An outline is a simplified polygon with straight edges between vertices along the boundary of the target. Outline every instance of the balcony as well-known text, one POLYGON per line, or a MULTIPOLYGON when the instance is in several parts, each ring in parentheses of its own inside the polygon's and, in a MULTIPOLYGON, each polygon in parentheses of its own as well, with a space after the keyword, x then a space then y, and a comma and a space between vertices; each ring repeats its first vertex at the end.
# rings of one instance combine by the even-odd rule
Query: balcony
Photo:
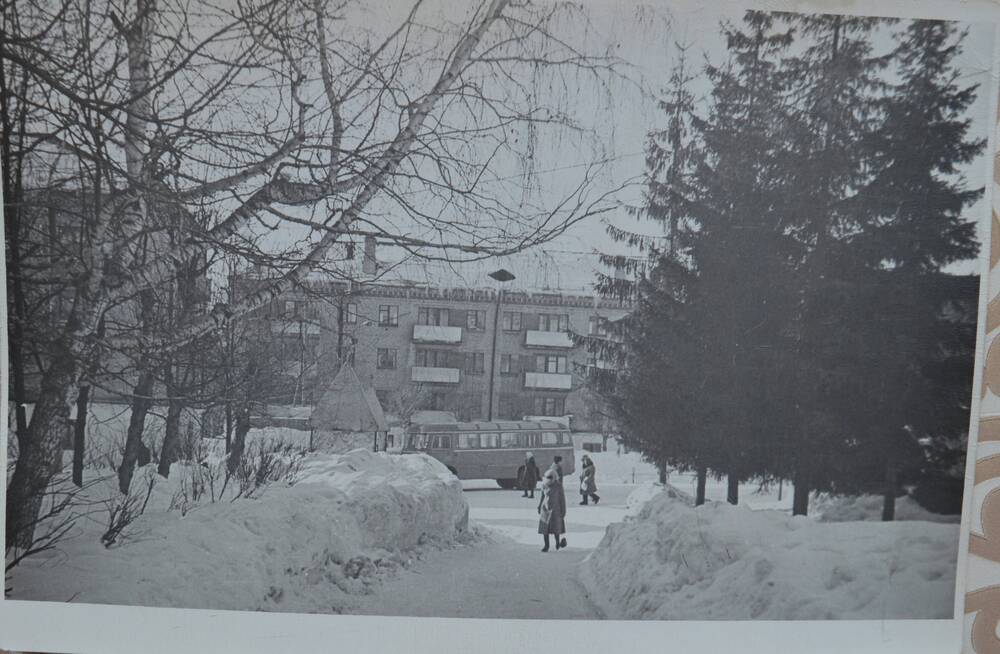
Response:
POLYGON ((558 332, 531 330, 527 330, 525 334, 525 347, 561 348, 571 349, 574 345, 568 332, 558 332))
POLYGON ((567 374, 532 372, 525 372, 524 387, 528 389, 563 390, 571 390, 572 386, 572 376, 567 374))
POLYGON ((460 379, 460 370, 455 368, 431 367, 415 366, 411 368, 411 381, 416 382, 457 384, 460 379))
POLYGON ((462 339, 462 328, 458 327, 427 325, 414 325, 412 338, 413 342, 418 343, 455 344, 461 343, 462 339))
POLYGON ((271 320, 271 333, 285 336, 316 335, 320 334, 320 325, 315 322, 298 321, 288 320, 271 320))

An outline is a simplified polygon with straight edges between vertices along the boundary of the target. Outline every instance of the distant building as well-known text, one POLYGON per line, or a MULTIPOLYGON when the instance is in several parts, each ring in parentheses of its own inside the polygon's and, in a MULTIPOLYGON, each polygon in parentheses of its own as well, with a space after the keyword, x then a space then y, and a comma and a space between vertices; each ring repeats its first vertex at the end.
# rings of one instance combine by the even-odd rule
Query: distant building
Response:
MULTIPOLYGON (((598 297, 552 292, 502 291, 498 316, 497 290, 485 288, 446 288, 397 281, 362 283, 331 281, 314 276, 301 288, 279 298, 254 317, 269 322, 271 334, 280 342, 275 347, 304 378, 302 396, 287 400, 309 404, 316 402, 316 392, 343 362, 350 363, 364 382, 373 386, 386 412, 397 416, 422 410, 447 411, 463 421, 494 419, 514 420, 527 416, 573 416, 570 422, 575 431, 601 430, 590 417, 588 393, 584 383, 586 366, 597 364, 584 348, 574 344, 573 334, 602 335, 604 322, 621 318, 629 309, 624 305, 598 297), (490 375, 495 365, 491 412, 490 375), (496 337, 495 356, 491 364, 494 333, 496 337)), ((375 259, 372 246, 364 248, 362 276, 374 274, 375 259)), ((233 281, 249 292, 258 282, 250 275, 233 281)))

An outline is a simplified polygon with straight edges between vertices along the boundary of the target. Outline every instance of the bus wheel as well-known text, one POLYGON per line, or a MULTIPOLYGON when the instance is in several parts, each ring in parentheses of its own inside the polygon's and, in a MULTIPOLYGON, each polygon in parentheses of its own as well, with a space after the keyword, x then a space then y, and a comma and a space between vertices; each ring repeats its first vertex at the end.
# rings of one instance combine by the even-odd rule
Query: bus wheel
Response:
POLYGON ((497 479, 496 481, 501 488, 509 490, 514 488, 516 484, 516 479, 497 479))

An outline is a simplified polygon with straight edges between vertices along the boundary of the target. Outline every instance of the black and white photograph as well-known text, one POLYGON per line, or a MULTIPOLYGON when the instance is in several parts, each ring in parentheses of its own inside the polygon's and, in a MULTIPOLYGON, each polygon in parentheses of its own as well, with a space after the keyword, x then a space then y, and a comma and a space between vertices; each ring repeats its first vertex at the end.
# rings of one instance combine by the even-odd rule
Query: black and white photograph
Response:
POLYGON ((996 27, 987 21, 847 13, 841 4, 782 11, 730 4, 410 0, 3 0, 0 4, 0 80, 6 296, 5 600, 251 612, 432 618, 694 621, 953 620, 956 610, 966 459, 974 410, 980 287, 989 234, 996 27))

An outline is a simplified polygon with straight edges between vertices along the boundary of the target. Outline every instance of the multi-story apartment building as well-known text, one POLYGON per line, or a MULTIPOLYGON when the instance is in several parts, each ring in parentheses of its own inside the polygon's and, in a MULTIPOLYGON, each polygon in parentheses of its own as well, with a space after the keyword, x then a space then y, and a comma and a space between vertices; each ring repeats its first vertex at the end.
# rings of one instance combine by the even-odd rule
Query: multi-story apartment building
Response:
POLYGON ((573 335, 603 335, 604 322, 625 316, 629 308, 619 303, 592 296, 513 290, 434 287, 400 283, 349 283, 313 280, 301 289, 277 300, 258 317, 270 321, 272 334, 282 343, 276 348, 306 378, 301 396, 290 400, 310 404, 343 362, 351 362, 362 380, 372 385, 388 414, 403 412, 406 408, 450 411, 461 420, 519 419, 525 416, 570 416, 574 430, 601 431, 593 409, 596 404, 586 386, 586 366, 596 363, 584 347, 575 345, 573 335))

